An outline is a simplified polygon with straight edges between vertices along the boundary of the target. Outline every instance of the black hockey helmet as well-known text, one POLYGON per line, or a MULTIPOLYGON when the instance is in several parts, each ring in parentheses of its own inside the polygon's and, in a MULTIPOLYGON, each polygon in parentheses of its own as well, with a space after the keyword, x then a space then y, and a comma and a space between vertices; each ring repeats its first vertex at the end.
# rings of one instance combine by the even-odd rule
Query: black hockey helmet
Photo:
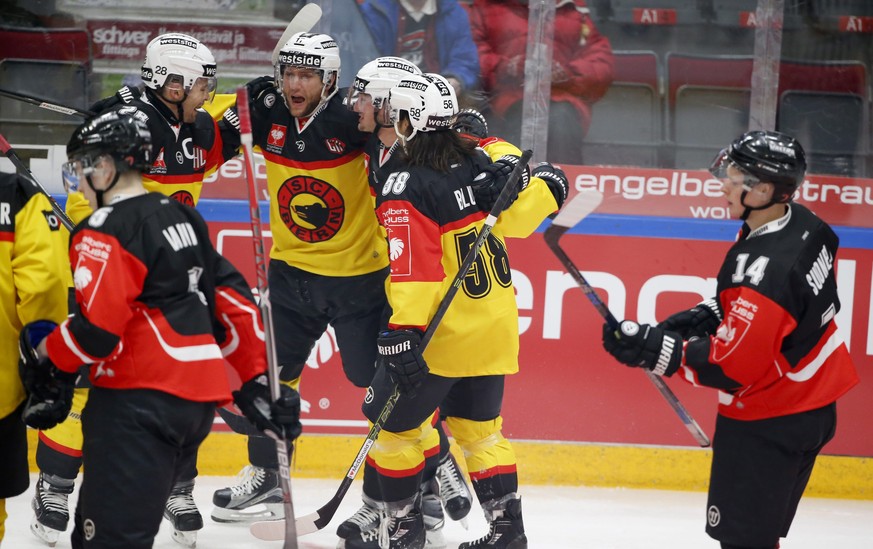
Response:
POLYGON ((123 110, 104 113, 87 121, 76 129, 68 142, 66 150, 68 158, 73 159, 87 158, 93 160, 102 155, 108 155, 115 159, 120 171, 127 169, 146 171, 152 164, 152 141, 149 129, 145 122, 135 117, 130 113, 125 114, 123 110))
POLYGON ((489 136, 487 122, 483 114, 477 110, 468 108, 469 109, 463 109, 456 114, 452 122, 452 129, 460 133, 483 139, 489 136))
POLYGON ((735 140, 715 158, 709 170, 712 174, 721 179, 726 176, 727 167, 732 165, 743 173, 745 177, 744 185, 749 189, 760 182, 766 182, 774 185, 773 203, 789 202, 797 188, 803 183, 807 167, 803 148, 797 140, 781 132, 756 130, 747 132, 735 140))

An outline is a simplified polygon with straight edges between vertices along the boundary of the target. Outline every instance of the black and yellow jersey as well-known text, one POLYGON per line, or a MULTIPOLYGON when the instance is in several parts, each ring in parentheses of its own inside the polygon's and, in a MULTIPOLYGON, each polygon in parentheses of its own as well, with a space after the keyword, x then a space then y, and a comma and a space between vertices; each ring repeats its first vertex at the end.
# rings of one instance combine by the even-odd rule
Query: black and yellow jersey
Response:
POLYGON ((18 373, 18 336, 23 325, 36 320, 44 319, 59 323, 67 316, 67 290, 71 277, 65 252, 61 226, 46 197, 32 184, 19 175, 0 173, 0 417, 6 417, 24 400, 24 393, 18 373))
POLYGON ((357 130, 358 116, 342 104, 343 93, 336 93, 311 116, 305 119, 293 118, 280 96, 274 93, 265 93, 252 103, 251 110, 254 143, 264 154, 270 200, 270 221, 273 241, 271 257, 303 270, 325 276, 354 276, 375 272, 388 266, 386 242, 374 214, 364 164, 363 148, 369 134, 357 130))
MULTIPOLYGON (((391 263, 391 273, 388 295, 393 312, 389 324, 391 328, 413 327, 425 330, 484 224, 486 214, 476 205, 470 185, 474 178, 490 161, 484 153, 466 159, 446 174, 422 167, 404 167, 390 173, 376 194, 377 213, 388 234, 391 263)), ((518 370, 518 313, 504 236, 497 224, 487 239, 425 352, 425 357, 432 373, 440 376, 453 377, 511 374, 518 370)))
MULTIPOLYGON (((161 193, 189 206, 195 206, 199 200, 204 180, 213 174, 223 162, 237 154, 232 144, 225 144, 213 116, 205 110, 198 111, 195 122, 190 124, 179 122, 171 111, 153 95, 152 90, 147 90, 142 96, 127 103, 119 103, 109 109, 140 118, 147 123, 152 137, 153 147, 153 164, 143 176, 143 184, 148 191, 161 193)), ((69 194, 65 210, 76 224, 92 213, 81 191, 69 194)))

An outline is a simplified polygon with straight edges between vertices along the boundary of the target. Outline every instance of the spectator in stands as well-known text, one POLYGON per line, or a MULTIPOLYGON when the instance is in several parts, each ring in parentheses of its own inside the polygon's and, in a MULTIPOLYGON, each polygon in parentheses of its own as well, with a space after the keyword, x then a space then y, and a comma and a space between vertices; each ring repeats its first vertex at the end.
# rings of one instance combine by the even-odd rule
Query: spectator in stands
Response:
MULTIPOLYGON (((553 38, 554 42, 551 79, 551 102, 549 108, 548 160, 557 163, 582 164, 581 145, 590 123, 592 105, 604 95, 613 78, 613 58, 610 42, 595 27, 584 0, 556 0, 553 38)), ((528 26, 528 0, 474 0, 470 13, 473 36, 478 48, 484 90, 490 101, 489 120, 493 120, 496 134, 514 143, 520 142, 528 26)))
POLYGON ((472 106, 475 95, 470 94, 478 85, 480 64, 476 45, 471 34, 469 17, 466 10, 455 0, 364 0, 360 7, 365 21, 372 35, 379 56, 395 56, 405 58, 421 68, 423 72, 438 73, 444 76, 454 88, 462 107, 472 106))

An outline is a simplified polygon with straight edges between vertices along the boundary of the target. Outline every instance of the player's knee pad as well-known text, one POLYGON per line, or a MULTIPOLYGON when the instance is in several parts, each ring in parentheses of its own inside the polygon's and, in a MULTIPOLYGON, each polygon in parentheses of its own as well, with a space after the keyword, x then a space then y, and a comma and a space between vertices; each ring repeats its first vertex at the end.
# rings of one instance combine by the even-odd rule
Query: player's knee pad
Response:
POLYGON ((439 444, 439 436, 432 424, 432 417, 429 417, 417 427, 406 431, 394 432, 382 430, 371 448, 370 456, 376 463, 378 469, 401 470, 408 470, 418 468, 424 462, 424 456, 427 452, 437 451, 439 444))
POLYGON ((484 421, 474 421, 466 419, 449 417, 447 423, 455 439, 463 452, 469 471, 491 471, 498 467, 514 466, 516 462, 515 454, 509 442, 501 432, 502 418, 498 417, 492 420, 484 421))
POLYGON ((477 449, 484 449, 498 444, 505 439, 502 434, 502 417, 499 416, 491 420, 485 421, 475 421, 467 419, 452 417, 448 417, 446 421, 453 436, 466 455, 476 453, 477 449))

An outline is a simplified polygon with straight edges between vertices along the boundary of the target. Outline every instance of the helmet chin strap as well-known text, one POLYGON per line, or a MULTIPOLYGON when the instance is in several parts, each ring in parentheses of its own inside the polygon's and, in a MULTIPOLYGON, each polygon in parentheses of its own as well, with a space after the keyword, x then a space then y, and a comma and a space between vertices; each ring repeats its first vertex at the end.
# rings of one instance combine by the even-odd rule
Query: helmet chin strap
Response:
POLYGON ((116 185, 120 178, 121 172, 116 165, 116 172, 111 182, 105 189, 99 190, 95 188, 92 179, 92 174, 85 175, 85 180, 91 189, 95 194, 98 209, 104 206, 103 198, 104 194, 112 189, 116 185))
POLYGON ((740 220, 746 221, 748 217, 752 211, 762 210, 766 209, 780 202, 778 202, 772 198, 765 204, 761 206, 750 206, 745 203, 745 199, 750 189, 746 190, 745 186, 741 194, 741 198, 740 202, 744 209, 743 213, 740 217, 740 220))

